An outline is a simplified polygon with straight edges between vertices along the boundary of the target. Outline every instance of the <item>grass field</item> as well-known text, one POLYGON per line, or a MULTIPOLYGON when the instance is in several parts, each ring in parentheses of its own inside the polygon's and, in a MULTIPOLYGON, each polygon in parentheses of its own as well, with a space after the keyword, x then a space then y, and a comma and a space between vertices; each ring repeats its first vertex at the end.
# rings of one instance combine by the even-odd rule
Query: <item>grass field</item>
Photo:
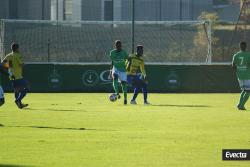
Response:
MULTIPOLYGON (((129 105, 125 106, 119 101, 112 103, 108 101, 107 94, 29 94, 25 100, 30 104, 29 109, 23 110, 17 109, 13 102, 13 94, 6 94, 6 104, 0 108, 0 167, 9 165, 15 167, 19 166, 68 167, 162 167, 232 167, 241 166, 250 167, 250 162, 234 161, 222 161, 222 148, 229 148, 250 149, 250 111, 239 112, 235 108, 239 94, 151 94, 149 98, 152 105, 148 106, 142 105, 141 96, 138 97, 138 106, 133 106, 129 105)), ((250 109, 250 102, 246 107, 250 109)))

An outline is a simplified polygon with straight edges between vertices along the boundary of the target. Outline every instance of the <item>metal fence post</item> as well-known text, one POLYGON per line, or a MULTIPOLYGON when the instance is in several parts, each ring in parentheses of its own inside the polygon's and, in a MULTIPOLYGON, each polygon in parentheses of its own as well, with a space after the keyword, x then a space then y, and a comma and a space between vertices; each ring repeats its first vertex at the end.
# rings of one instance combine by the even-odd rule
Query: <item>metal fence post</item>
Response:
POLYGON ((135 43, 134 45, 135 41, 135 0, 132 0, 132 32, 131 47, 132 47, 131 50, 133 54, 134 52, 134 47, 135 43))

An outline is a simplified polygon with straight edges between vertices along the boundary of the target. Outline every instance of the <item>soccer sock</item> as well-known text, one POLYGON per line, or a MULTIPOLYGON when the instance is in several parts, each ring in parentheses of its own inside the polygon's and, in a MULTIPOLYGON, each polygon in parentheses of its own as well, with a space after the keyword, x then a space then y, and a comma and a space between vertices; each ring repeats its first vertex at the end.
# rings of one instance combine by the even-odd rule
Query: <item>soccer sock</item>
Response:
POLYGON ((28 91, 24 88, 20 93, 19 97, 18 97, 17 101, 20 101, 20 103, 22 99, 26 96, 27 92, 28 91))
POLYGON ((242 107, 243 105, 242 104, 244 97, 244 96, 246 92, 243 90, 240 95, 240 99, 238 105, 238 107, 242 107))
POLYGON ((126 82, 122 82, 122 89, 124 94, 124 98, 126 101, 127 97, 127 83, 126 82))
POLYGON ((148 94, 147 89, 147 85, 145 83, 142 89, 144 97, 144 102, 147 102, 147 92, 148 94))
POLYGON ((20 92, 15 92, 15 99, 17 100, 20 95, 20 92))
POLYGON ((249 98, 249 93, 247 92, 246 91, 243 97, 242 106, 244 107, 245 104, 249 98))
POLYGON ((118 85, 119 87, 118 79, 114 79, 113 82, 113 87, 116 94, 119 94, 119 90, 118 85))
POLYGON ((137 87, 136 86, 134 90, 134 94, 132 100, 133 101, 135 101, 139 93, 139 88, 137 87))

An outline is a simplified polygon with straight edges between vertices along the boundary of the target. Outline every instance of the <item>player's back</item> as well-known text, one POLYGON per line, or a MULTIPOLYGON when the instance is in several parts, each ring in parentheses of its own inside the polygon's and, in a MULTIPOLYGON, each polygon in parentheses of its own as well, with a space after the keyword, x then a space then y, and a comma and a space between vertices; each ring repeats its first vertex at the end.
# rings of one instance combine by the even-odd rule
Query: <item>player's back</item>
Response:
POLYGON ((8 54, 4 59, 3 61, 7 63, 10 69, 10 71, 15 77, 15 79, 21 79, 22 77, 22 63, 23 65, 22 59, 20 53, 17 53, 13 52, 9 54, 8 54))
POLYGON ((237 75, 239 79, 250 79, 250 53, 248 52, 241 51, 237 53, 236 53, 233 58, 233 62, 236 66, 237 70, 237 75))

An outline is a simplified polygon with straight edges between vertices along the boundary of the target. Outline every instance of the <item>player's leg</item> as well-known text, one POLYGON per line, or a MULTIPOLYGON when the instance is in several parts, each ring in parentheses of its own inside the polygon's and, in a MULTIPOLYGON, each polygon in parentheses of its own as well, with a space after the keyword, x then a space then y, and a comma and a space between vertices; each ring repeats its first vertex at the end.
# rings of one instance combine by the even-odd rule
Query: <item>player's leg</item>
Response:
MULTIPOLYGON (((130 87, 134 88, 134 76, 132 75, 127 75, 127 86, 130 87)), ((136 104, 136 102, 132 103, 131 102, 133 101, 129 102, 132 104, 136 104)))
MULTIPOLYGON (((127 78, 127 82, 128 86, 132 87, 133 89, 134 87, 134 91, 136 89, 135 86, 135 76, 133 75, 128 75, 127 78)), ((130 104, 137 104, 135 100, 133 100, 133 97, 130 102, 130 104)))
POLYGON ((134 91, 134 93, 130 103, 133 104, 137 104, 136 101, 136 99, 139 93, 140 89, 139 87, 135 86, 134 91))
POLYGON ((0 106, 2 106, 5 102, 4 96, 4 92, 1 86, 0 87, 0 106))
MULTIPOLYGON (((21 79, 20 82, 21 89, 20 90, 20 94, 18 98, 18 102, 19 101, 22 103, 22 100, 27 94, 28 90, 28 83, 25 79, 21 79)), ((29 105, 26 104, 21 104, 24 106, 22 107, 26 107, 29 105)))
POLYGON ((140 83, 141 85, 139 77, 137 75, 135 76, 134 77, 133 81, 134 89, 134 93, 132 99, 130 103, 132 104, 136 104, 136 99, 140 91, 141 87, 140 83))
POLYGON ((244 88, 245 94, 244 92, 243 98, 241 104, 242 108, 245 109, 245 107, 244 107, 249 98, 250 93, 249 95, 250 92, 250 80, 244 80, 243 82, 244 88))
POLYGON ((243 108, 246 108, 244 107, 249 98, 249 93, 250 91, 249 90, 244 92, 246 93, 244 94, 242 104, 243 108))
POLYGON ((237 105, 238 110, 239 109, 242 108, 242 103, 244 96, 245 92, 244 87, 243 80, 238 80, 240 88, 241 88, 242 92, 241 92, 239 101, 237 105))
POLYGON ((127 104, 127 82, 125 81, 121 81, 123 94, 124 94, 124 104, 127 104))
POLYGON ((18 85, 18 80, 12 80, 12 82, 11 80, 14 91, 15 98, 15 102, 17 106, 17 107, 21 109, 22 107, 21 103, 22 102, 18 101, 18 97, 20 96, 20 87, 18 85))
POLYGON ((245 110, 245 106, 244 108, 246 102, 248 101, 249 97, 250 93, 249 95, 250 89, 250 80, 239 80, 240 86, 242 90, 240 97, 239 104, 237 106, 239 110, 245 110))
POLYGON ((119 72, 119 78, 121 82, 123 94, 124 94, 124 103, 126 106, 127 102, 127 76, 126 72, 119 72))
POLYGON ((118 78, 118 74, 113 70, 112 74, 113 82, 113 86, 114 90, 118 97, 119 95, 119 87, 118 78))
POLYGON ((242 108, 242 104, 244 97, 244 96, 246 92, 247 91, 243 90, 242 91, 240 95, 239 103, 237 105, 238 109, 241 108, 242 108))
POLYGON ((148 100, 147 102, 148 94, 147 85, 143 80, 142 86, 142 90, 144 98, 144 104, 149 104, 148 100))
POLYGON ((22 99, 26 96, 27 92, 27 82, 23 79, 17 79, 19 80, 14 80, 13 83, 14 90, 15 96, 15 102, 19 109, 21 109, 28 106, 28 104, 22 104, 22 99))

